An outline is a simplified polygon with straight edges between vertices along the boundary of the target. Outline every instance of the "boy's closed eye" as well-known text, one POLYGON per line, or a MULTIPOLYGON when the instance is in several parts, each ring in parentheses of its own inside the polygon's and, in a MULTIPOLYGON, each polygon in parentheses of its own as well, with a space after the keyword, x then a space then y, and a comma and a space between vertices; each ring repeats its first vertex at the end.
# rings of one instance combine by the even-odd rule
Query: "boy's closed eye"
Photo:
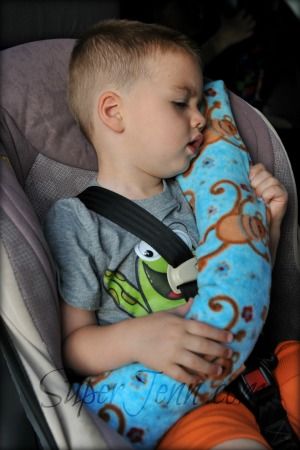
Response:
MULTIPOLYGON (((180 109, 184 109, 188 107, 189 106, 189 102, 184 100, 180 101, 174 101, 172 102, 176 107, 180 109)), ((197 108, 201 113, 203 109, 203 103, 201 100, 197 105, 197 108)))
POLYGON ((188 106, 188 102, 186 101, 173 101, 172 103, 178 108, 183 109, 187 107, 188 106))

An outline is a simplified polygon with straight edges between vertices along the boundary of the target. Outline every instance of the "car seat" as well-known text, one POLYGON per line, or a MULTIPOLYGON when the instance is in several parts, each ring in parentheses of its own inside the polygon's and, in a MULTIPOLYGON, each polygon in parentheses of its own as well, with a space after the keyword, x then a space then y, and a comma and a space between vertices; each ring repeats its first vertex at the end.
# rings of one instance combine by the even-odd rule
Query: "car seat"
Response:
MULTIPOLYGON (((24 411, 33 428, 39 447, 69 449, 108 448, 125 449, 130 447, 121 436, 107 427, 103 420, 92 415, 72 394, 61 359, 59 302, 56 287, 55 269, 41 226, 45 214, 54 201, 62 197, 75 196, 84 189, 95 174, 97 167, 94 151, 81 132, 69 112, 66 99, 66 88, 68 59, 74 43, 74 39, 52 39, 28 43, 0 51, 1 93, 1 135, 0 152, 1 182, 0 186, 1 286, 1 348, 21 401, 16 407, 24 411)), ((282 225, 282 235, 274 268, 270 311, 261 341, 264 348, 272 350, 278 342, 284 339, 300 339, 300 312, 298 306, 300 295, 300 252, 296 185, 291 166, 286 152, 276 132, 263 115, 235 94, 230 93, 231 104, 241 136, 249 149, 254 162, 262 162, 286 187, 289 194, 288 210, 282 225)), ((14 434, 16 426, 10 414, 13 409, 13 399, 6 396, 5 403, 1 405, 1 418, 14 434)))

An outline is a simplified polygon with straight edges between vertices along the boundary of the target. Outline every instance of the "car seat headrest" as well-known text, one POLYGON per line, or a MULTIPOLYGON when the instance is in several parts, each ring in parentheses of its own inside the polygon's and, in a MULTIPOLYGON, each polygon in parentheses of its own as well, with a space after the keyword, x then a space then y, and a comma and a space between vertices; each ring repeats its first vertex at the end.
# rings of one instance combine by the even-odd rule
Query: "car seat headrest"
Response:
POLYGON ((61 163, 90 170, 96 169, 96 157, 90 145, 81 133, 68 109, 66 95, 67 72, 69 56, 75 41, 71 39, 56 39, 23 44, 3 51, 1 57, 1 68, 11 67, 9 71, 1 69, 1 82, 3 95, 1 100, 2 112, 7 120, 17 128, 29 147, 24 155, 21 141, 17 143, 19 147, 15 159, 22 157, 22 164, 26 167, 25 178, 28 173, 28 168, 33 162, 38 153, 61 163))

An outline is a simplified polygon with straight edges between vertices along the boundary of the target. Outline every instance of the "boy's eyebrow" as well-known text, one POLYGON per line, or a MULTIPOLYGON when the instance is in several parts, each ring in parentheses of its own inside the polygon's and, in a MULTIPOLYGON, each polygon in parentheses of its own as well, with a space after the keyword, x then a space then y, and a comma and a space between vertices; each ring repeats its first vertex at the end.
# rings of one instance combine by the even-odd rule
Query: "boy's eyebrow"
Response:
POLYGON ((174 85, 174 89, 181 91, 183 91, 189 95, 191 97, 197 97, 199 100, 199 102, 202 98, 202 91, 198 90, 200 91, 195 90, 192 86, 184 85, 186 86, 180 86, 176 85, 175 87, 174 85))

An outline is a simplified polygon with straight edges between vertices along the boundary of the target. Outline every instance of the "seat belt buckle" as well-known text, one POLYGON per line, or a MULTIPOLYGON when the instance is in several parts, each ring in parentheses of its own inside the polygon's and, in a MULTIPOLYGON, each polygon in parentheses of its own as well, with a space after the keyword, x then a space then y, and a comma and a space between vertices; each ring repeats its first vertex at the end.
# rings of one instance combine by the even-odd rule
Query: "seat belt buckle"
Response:
POLYGON ((251 371, 242 375, 242 378, 244 382, 247 386, 247 390, 252 394, 258 393, 260 391, 268 387, 272 384, 269 378, 262 367, 258 367, 258 368, 251 371))
POLYGON ((241 392, 245 398, 254 408, 258 406, 258 404, 266 399, 270 396, 272 396, 272 393, 277 390, 277 386, 276 382, 273 377, 271 369, 267 363, 266 365, 266 360, 262 360, 255 368, 250 368, 244 372, 240 375, 239 388, 241 392))
POLYGON ((179 294, 182 292, 179 288, 180 285, 193 281, 197 279, 198 272, 197 265, 197 261, 196 257, 193 257, 179 265, 179 266, 175 268, 168 264, 167 273, 167 278, 170 286, 173 292, 179 294))

